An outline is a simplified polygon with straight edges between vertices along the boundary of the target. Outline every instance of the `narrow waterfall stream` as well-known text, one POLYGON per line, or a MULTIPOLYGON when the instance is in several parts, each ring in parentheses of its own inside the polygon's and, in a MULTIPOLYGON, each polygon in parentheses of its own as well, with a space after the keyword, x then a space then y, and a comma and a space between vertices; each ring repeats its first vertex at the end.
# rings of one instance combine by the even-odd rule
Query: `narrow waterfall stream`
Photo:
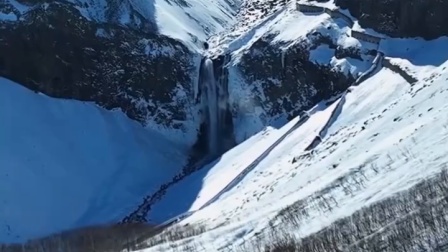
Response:
POLYGON ((202 117, 202 123, 206 126, 202 133, 205 139, 203 139, 206 149, 206 154, 210 157, 216 157, 223 153, 234 145, 233 128, 232 117, 229 109, 228 98, 228 77, 226 64, 230 57, 222 57, 216 60, 217 62, 209 58, 204 58, 201 63, 200 70, 200 76, 197 91, 197 98, 200 98, 202 117))
POLYGON ((202 96, 202 100, 203 112, 207 111, 205 120, 207 124, 208 148, 208 154, 214 156, 219 154, 220 150, 220 139, 219 120, 221 112, 218 105, 219 88, 217 88, 217 82, 215 78, 214 72, 213 61, 208 58, 204 61, 202 72, 203 76, 202 87, 201 87, 203 91, 202 96))

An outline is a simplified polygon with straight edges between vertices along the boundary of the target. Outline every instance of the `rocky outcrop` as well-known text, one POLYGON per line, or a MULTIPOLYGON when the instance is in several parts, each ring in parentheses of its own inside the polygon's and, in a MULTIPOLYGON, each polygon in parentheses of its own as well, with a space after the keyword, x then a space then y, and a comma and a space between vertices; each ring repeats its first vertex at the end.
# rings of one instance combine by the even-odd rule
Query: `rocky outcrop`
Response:
POLYGON ((290 118, 297 116, 299 112, 310 107, 323 99, 327 99, 336 93, 340 93, 346 89, 354 79, 353 77, 336 71, 329 66, 319 65, 312 63, 309 59, 310 48, 319 44, 331 44, 331 42, 319 37, 313 35, 312 45, 302 41, 298 42, 284 51, 281 50, 279 45, 273 44, 270 37, 265 37, 257 41, 243 56, 239 67, 240 67, 248 83, 253 83, 251 88, 253 94, 255 94, 254 100, 260 104, 270 117, 274 117, 285 113, 290 118))
POLYGON ((418 80, 418 79, 413 76, 410 74, 409 74, 407 70, 403 69, 400 65, 392 63, 389 58, 384 58, 383 62, 383 66, 389 69, 398 74, 404 79, 411 85, 415 84, 418 80))
POLYGON ((358 19, 361 26, 374 29, 378 32, 386 34, 393 37, 422 37, 426 39, 433 39, 442 36, 448 36, 448 17, 446 14, 448 10, 448 2, 443 0, 430 0, 426 1, 416 0, 367 0, 363 1, 353 0, 336 0, 335 3, 343 9, 348 9, 352 15, 358 19))
POLYGON ((160 35, 149 29, 133 29, 119 24, 94 22, 81 15, 77 7, 67 3, 54 2, 42 4, 29 0, 34 6, 22 14, 15 6, 5 3, 1 7, 2 12, 15 13, 19 18, 14 21, 0 21, 0 75, 20 83, 33 90, 53 97, 92 101, 108 109, 120 108, 131 118, 144 123, 150 119, 158 124, 176 128, 182 128, 189 115, 185 108, 188 107, 188 98, 195 76, 196 67, 195 56, 183 44, 166 36, 160 35))
MULTIPOLYGON (((306 109, 320 101, 344 91, 353 83, 358 84, 367 78, 377 67, 375 60, 371 69, 362 75, 363 78, 356 81, 350 74, 346 75, 330 66, 316 64, 310 61, 310 51, 315 49, 322 45, 326 45, 331 49, 336 50, 334 55, 337 59, 348 57, 363 60, 362 54, 377 54, 376 50, 362 53, 360 48, 344 48, 335 44, 332 38, 315 31, 305 38, 295 42, 285 50, 280 49, 284 45, 272 43, 272 36, 265 36, 258 40, 243 56, 239 66, 248 83, 253 83, 252 91, 255 95, 254 99, 267 113, 270 118, 286 114, 291 118, 297 116, 299 112, 306 109)), ((343 18, 350 28, 354 23, 350 18, 339 10, 307 4, 297 4, 297 10, 306 13, 326 13, 334 18, 343 18)), ((376 44, 380 44, 381 38, 361 32, 352 31, 352 36, 360 40, 376 44)))

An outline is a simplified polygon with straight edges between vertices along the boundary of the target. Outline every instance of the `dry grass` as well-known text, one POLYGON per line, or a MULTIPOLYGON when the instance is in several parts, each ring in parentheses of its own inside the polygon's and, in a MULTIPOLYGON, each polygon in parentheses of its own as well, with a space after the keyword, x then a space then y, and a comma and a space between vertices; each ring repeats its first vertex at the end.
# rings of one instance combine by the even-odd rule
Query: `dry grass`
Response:
MULTIPOLYGON (((190 224, 188 225, 175 225, 167 228, 157 235, 154 236, 139 245, 139 249, 147 248, 166 243, 170 243, 173 244, 177 241, 196 236, 201 234, 207 231, 206 226, 201 224, 190 224)), ((193 248, 187 246, 189 251, 193 248)), ((196 250, 191 250, 194 251, 196 250)))
POLYGON ((254 238, 237 247, 234 251, 249 252, 280 252, 301 251, 305 252, 344 251, 350 252, 391 251, 403 252, 408 251, 448 251, 448 173, 445 168, 440 174, 419 183, 410 189, 356 211, 350 216, 338 220, 318 232, 300 238, 294 235, 306 214, 302 202, 291 205, 280 212, 276 219, 277 221, 275 225, 271 221, 271 226, 254 238))
POLYGON ((158 228, 147 224, 112 224, 108 225, 93 226, 71 230, 59 233, 46 237, 29 241, 23 244, 0 244, 0 252, 29 252, 33 251, 38 252, 107 252, 132 251, 137 244, 137 240, 143 236, 150 237, 155 235, 162 231, 158 228))

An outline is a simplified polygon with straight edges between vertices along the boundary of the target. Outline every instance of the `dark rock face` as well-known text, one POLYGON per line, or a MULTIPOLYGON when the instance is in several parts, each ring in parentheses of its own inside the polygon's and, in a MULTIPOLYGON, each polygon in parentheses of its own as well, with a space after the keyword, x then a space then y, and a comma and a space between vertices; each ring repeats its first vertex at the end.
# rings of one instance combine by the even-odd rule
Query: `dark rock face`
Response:
POLYGON ((348 57, 360 60, 362 61, 363 60, 361 56, 361 50, 358 48, 343 48, 339 46, 339 47, 336 48, 335 53, 335 57, 338 59, 346 58, 348 57))
POLYGON ((241 68, 244 75, 249 83, 254 83, 252 89, 260 106, 262 106, 269 116, 275 116, 285 114, 291 118, 297 116, 302 110, 307 109, 318 102, 346 89, 354 79, 352 76, 347 76, 330 68, 330 66, 317 65, 309 61, 310 47, 315 47, 315 45, 311 46, 306 43, 298 43, 290 47, 286 51, 282 53, 278 45, 272 44, 269 38, 262 38, 254 44, 248 52, 243 57, 241 61, 241 68))
POLYGON ((74 1, 71 4, 69 1, 41 0, 17 0, 18 3, 28 6, 44 5, 51 3, 56 3, 62 6, 69 6, 77 8, 81 12, 83 16, 88 18, 91 21, 101 23, 120 24, 131 28, 155 32, 157 31, 157 26, 155 23, 155 19, 153 15, 155 11, 154 1, 146 1, 143 6, 138 0, 104 0, 104 3, 101 3, 93 1, 86 2, 78 1, 74 1))
MULTIPOLYGON (((45 5, 39 5, 22 15, 18 21, 10 22, 0 22, 0 75, 22 84, 33 90, 41 92, 54 97, 74 99, 85 101, 93 101, 107 109, 120 108, 131 118, 143 122, 149 118, 160 124, 176 128, 182 126, 181 122, 186 119, 185 101, 175 100, 179 89, 186 94, 190 92, 196 66, 192 60, 194 56, 187 48, 177 41, 153 32, 146 32, 108 23, 98 23, 85 19, 75 7, 69 4, 50 3, 45 5), (166 113, 156 113, 162 110, 166 113)), ((1 8, 15 8, 6 4, 1 8)))
POLYGON ((425 1, 419 0, 365 0, 361 1, 357 0, 335 0, 337 5, 344 9, 348 9, 352 15, 358 19, 361 26, 375 29, 377 31, 393 37, 422 37, 426 39, 433 39, 442 36, 448 36, 448 15, 445 14, 448 12, 448 1, 442 0, 429 0, 425 1))

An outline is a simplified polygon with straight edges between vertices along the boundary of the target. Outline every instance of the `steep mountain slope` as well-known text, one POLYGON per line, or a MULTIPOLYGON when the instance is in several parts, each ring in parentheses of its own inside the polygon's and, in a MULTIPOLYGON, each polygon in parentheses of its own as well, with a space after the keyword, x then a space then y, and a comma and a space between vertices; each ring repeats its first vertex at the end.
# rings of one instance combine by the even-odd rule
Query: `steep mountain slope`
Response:
MULTIPOLYGON (((400 227, 413 221, 426 223, 405 211, 428 211, 447 192, 443 182, 435 195, 420 192, 423 180, 434 177, 444 169, 446 142, 445 117, 448 47, 447 36, 429 41, 420 38, 398 38, 399 34, 383 30, 374 22, 364 27, 367 17, 351 12, 339 1, 191 1, 175 0, 139 1, 69 1, 5 0, 0 3, 0 73, 28 88, 55 97, 94 102, 87 104, 78 101, 58 100, 24 90, 4 80, 1 114, 10 124, 0 125, 1 142, 14 142, 18 124, 25 125, 20 134, 25 137, 16 144, 0 146, 9 179, 3 197, 5 208, 0 216, 5 228, 4 241, 18 241, 81 225, 110 221, 152 221, 166 225, 182 221, 164 233, 141 244, 151 246, 148 251, 192 250, 205 251, 254 251, 272 236, 272 230, 282 230, 305 241, 299 247, 304 251, 334 251, 336 246, 341 250, 372 251, 372 244, 383 244, 395 252, 415 246, 414 240, 399 238, 404 247, 396 249, 392 243, 397 227, 409 231, 424 230, 430 239, 445 240, 439 225, 431 230, 400 227), (182 170, 192 149, 208 141, 206 112, 213 115, 213 107, 223 107, 225 124, 230 124, 225 141, 240 144, 210 163, 206 150, 197 156, 206 158, 182 170), (24 101, 33 101, 35 111, 27 124, 20 124, 26 109, 24 101), (17 195, 30 196, 30 185, 48 198, 23 201, 17 195), (417 190, 422 199, 410 207, 400 198, 411 199, 417 190), (20 184, 24 176, 42 165, 46 169, 20 184), (387 219, 372 214, 379 205, 387 214, 387 219), (30 207, 37 213, 25 219, 21 218, 30 207), (39 162, 28 165, 23 152, 39 162), (86 133, 80 129, 78 122, 89 122, 86 133), (41 135, 36 135, 29 125, 37 125, 41 135), (27 142, 33 140, 43 146, 35 148, 27 142), (96 107, 95 103, 109 110, 118 109, 111 113, 96 107), (353 221, 360 224, 362 232, 354 229, 353 221), (347 235, 337 228, 346 225, 347 235), (119 110, 137 122, 128 121, 119 110), (377 242, 380 236, 389 237, 386 241, 377 242)), ((425 35, 421 29, 414 34, 426 38, 445 34, 436 21, 445 19, 433 17, 435 28, 425 35)), ((410 234, 416 241, 428 238, 410 234)), ((426 248, 437 248, 430 241, 426 248)))
MULTIPOLYGON (((234 110, 235 137, 238 142, 269 125, 282 125, 292 118, 296 116, 303 110, 308 109, 318 102, 343 91, 354 81, 357 75, 369 68, 375 56, 371 51, 375 47, 346 35, 350 30, 350 26, 340 19, 334 19, 326 13, 310 14, 296 11, 293 2, 285 3, 280 1, 275 8, 269 9, 258 8, 250 6, 240 12, 238 25, 229 32, 215 36, 210 41, 211 47, 210 54, 230 54, 232 59, 229 68, 229 82, 230 102, 234 110), (252 16, 253 20, 246 24, 245 20, 252 16)), ((259 1, 252 4, 256 5, 269 6, 270 1, 259 1)))
MULTIPOLYGON (((393 251, 405 251, 422 242, 430 250, 448 242, 443 232, 445 226, 437 218, 440 228, 428 230, 423 236, 416 234, 424 231, 415 226, 406 226, 405 230, 415 234, 409 237, 394 236, 398 219, 405 221, 418 221, 419 216, 405 216, 408 193, 417 193, 425 195, 427 191, 421 191, 421 181, 434 178, 447 167, 447 127, 448 119, 445 112, 448 107, 448 60, 438 66, 414 67, 415 75, 420 81, 411 87, 400 75, 384 68, 348 93, 337 120, 329 127, 321 143, 310 151, 305 150, 326 123, 335 108, 335 103, 328 106, 323 105, 311 111, 309 119, 291 133, 266 156, 242 176, 208 206, 201 208, 203 204, 235 177, 235 170, 243 171, 250 162, 259 156, 254 152, 269 148, 273 140, 263 142, 263 137, 255 137, 240 146, 245 152, 235 149, 226 154, 209 168, 206 175, 197 174, 198 178, 179 183, 178 188, 159 205, 164 209, 154 214, 168 213, 177 209, 197 210, 177 225, 189 224, 193 229, 199 225, 201 229, 189 237, 177 240, 164 235, 149 240, 149 244, 158 244, 157 239, 165 239, 166 243, 154 246, 142 251, 167 251, 168 247, 180 249, 192 247, 199 251, 257 251, 255 245, 262 245, 259 239, 269 242, 271 227, 278 232, 285 230, 295 237, 303 238, 302 251, 334 251, 337 245, 339 249, 354 251, 372 251, 378 237, 391 237, 379 243, 391 249, 393 239, 404 246, 393 251), (369 221, 360 217, 384 202, 382 209, 391 213, 392 217, 379 216, 379 221, 363 231, 339 228, 347 218, 351 218, 353 225, 361 227, 369 221), (200 188, 197 198, 192 200, 189 208, 167 203, 177 199, 185 189, 193 186, 200 188), (348 232, 335 237, 347 237, 346 241, 339 238, 329 243, 325 243, 331 232, 348 232), (437 237, 437 244, 428 241, 437 237), (326 244, 331 247, 316 249, 326 244), (388 202, 393 199, 398 201, 393 204, 388 202), (313 250, 308 245, 317 247, 313 250)), ((416 211, 431 203, 434 196, 421 196, 416 211)), ((442 188, 434 190, 443 197, 448 191, 444 183, 442 188)), ((279 131, 284 132, 299 120, 295 119, 279 131)))
POLYGON ((107 0, 75 1, 3 0, 0 5, 0 74, 33 90, 41 92, 53 97, 92 101, 107 109, 120 108, 130 117, 176 141, 188 146, 193 145, 197 138, 197 132, 200 122, 198 109, 193 100, 193 87, 198 81, 199 64, 204 42, 209 35, 220 31, 234 21, 233 16, 240 1, 168 1, 164 0, 146 1, 135 0, 123 1, 107 0))
POLYGON ((143 198, 180 173, 186 164, 199 127, 199 110, 193 100, 193 86, 197 83, 202 44, 209 35, 218 32, 231 23, 239 1, 131 1, 71 1, 5 0, 0 2, 0 75, 17 83, 2 79, 1 122, 1 157, 0 164, 5 181, 1 196, 3 206, 0 217, 2 242, 20 241, 75 227, 120 220, 138 206, 143 198), (22 85, 30 89, 53 97, 73 100, 56 100, 13 86, 22 85), (85 104, 75 100, 90 101, 115 112, 107 112, 91 103, 85 104), (23 116, 29 106, 34 109, 31 116, 23 116), (143 125, 129 121, 120 111, 143 125), (26 175, 36 169, 44 169, 34 175, 26 175), (26 183, 18 183, 25 177, 26 183), (27 214, 30 208, 33 214, 27 214))
POLYGON ((162 183, 178 173, 187 162, 188 150, 167 140, 158 134, 143 128, 136 122, 130 121, 123 113, 116 111, 107 111, 91 103, 50 98, 42 94, 32 92, 11 81, 0 78, 0 177, 2 182, 0 188, 0 242, 16 242, 38 237, 66 229, 98 223, 116 221, 129 212, 140 200, 143 196, 154 191, 162 183))
MULTIPOLYGON (((233 57, 229 71, 229 83, 237 104, 248 104, 247 118, 239 118, 247 136, 268 124, 277 125, 274 121, 265 122, 288 111, 273 112, 267 86, 258 89, 264 93, 262 101, 256 102, 249 96, 258 83, 269 82, 285 88, 285 79, 274 80, 275 75, 286 66, 282 52, 270 53, 265 49, 271 46, 279 48, 298 47, 297 41, 309 44, 310 33, 331 45, 315 45, 315 40, 305 47, 307 60, 347 76, 352 75, 351 82, 342 84, 341 91, 353 84, 346 92, 329 91, 334 79, 329 78, 320 86, 329 93, 304 98, 310 105, 297 103, 291 106, 296 110, 307 109, 309 117, 304 113, 277 130, 269 127, 226 153, 220 158, 166 190, 163 198, 152 206, 148 216, 165 224, 180 222, 160 235, 147 240, 145 251, 257 251, 265 245, 271 245, 279 234, 288 233, 284 241, 301 238, 296 247, 300 251, 353 251, 372 251, 380 246, 391 251, 407 251, 419 245, 438 252, 448 239, 442 231, 446 228, 443 211, 431 220, 424 216, 435 207, 440 210, 436 202, 447 194, 446 180, 447 118, 444 112, 447 108, 448 58, 447 38, 443 37, 433 40, 392 38, 361 27, 358 21, 349 15, 330 14, 324 9, 309 13, 281 6, 275 13, 248 29, 235 27, 233 32, 212 38, 212 54, 228 53, 233 57), (255 58, 269 73, 255 72, 259 80, 247 78, 248 74, 240 71, 244 57, 255 58), (426 226, 411 226, 413 222, 424 222, 426 226), (370 38, 369 34, 380 39, 379 44, 370 38), (425 229, 431 225, 438 227, 430 230, 425 229), (418 194, 418 203, 412 198, 418 194), (273 56, 279 60, 270 62, 273 56), (256 43, 264 45, 257 48, 256 43), (372 53, 379 52, 375 58, 372 53)), ((301 73, 307 77, 303 82, 294 77, 295 89, 284 91, 290 96, 310 80, 308 73, 301 73)), ((322 6, 331 10, 337 7, 329 1, 322 6)), ((255 59, 248 65, 251 69, 258 63, 255 59)), ((284 103, 277 95, 273 102, 284 103)))

